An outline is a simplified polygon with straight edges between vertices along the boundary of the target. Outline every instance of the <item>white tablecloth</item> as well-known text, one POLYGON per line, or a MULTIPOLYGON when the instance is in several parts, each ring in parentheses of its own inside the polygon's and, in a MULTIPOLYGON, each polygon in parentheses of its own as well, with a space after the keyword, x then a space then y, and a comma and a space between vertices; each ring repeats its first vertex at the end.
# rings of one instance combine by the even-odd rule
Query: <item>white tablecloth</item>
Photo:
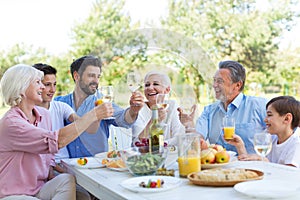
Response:
MULTIPOLYGON (((182 179, 183 181, 181 185, 175 189, 167 191, 155 193, 138 193, 132 192, 122 187, 120 183, 125 180, 134 177, 128 172, 119 172, 110 170, 105 168, 91 169, 80 169, 69 164, 73 159, 66 159, 62 162, 68 171, 76 176, 77 183, 82 186, 97 197, 101 199, 109 200, 110 199, 116 200, 117 199, 152 199, 156 200, 161 199, 166 199, 179 200, 186 199, 190 200, 197 199, 234 199, 238 200, 245 199, 256 199, 235 191, 233 187, 209 187, 193 185, 188 179, 182 179)), ((265 173, 264 180, 287 180, 293 183, 298 182, 300 185, 300 170, 292 167, 276 164, 257 161, 235 161, 226 166, 226 168, 241 168, 254 169, 262 171, 265 173)), ((299 193, 286 199, 300 199, 300 190, 299 188, 299 193)), ((176 161, 173 165, 176 169, 177 166, 176 161)), ((176 172, 176 176, 178 177, 178 172, 176 172)))

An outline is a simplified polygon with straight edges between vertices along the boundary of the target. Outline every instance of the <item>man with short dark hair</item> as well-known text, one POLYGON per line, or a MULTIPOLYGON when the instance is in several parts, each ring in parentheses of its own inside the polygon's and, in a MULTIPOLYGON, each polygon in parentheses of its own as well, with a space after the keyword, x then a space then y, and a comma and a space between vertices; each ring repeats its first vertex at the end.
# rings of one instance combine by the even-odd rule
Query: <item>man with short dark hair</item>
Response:
MULTIPOLYGON (((90 134, 84 133, 81 135, 67 146, 71 158, 77 157, 92 156, 98 153, 108 151, 109 126, 111 125, 129 128, 137 118, 139 110, 143 107, 144 99, 141 93, 139 91, 132 93, 130 100, 130 107, 124 110, 124 109, 113 103, 114 114, 112 119, 101 120, 99 128, 95 134, 90 134)), ((75 83, 75 87, 73 92, 65 96, 56 97, 56 100, 65 102, 71 106, 79 116, 81 116, 95 107, 94 102, 103 95, 98 92, 99 77, 100 78, 102 70, 102 65, 100 59, 93 56, 83 56, 72 63, 70 67, 72 77, 75 83)))

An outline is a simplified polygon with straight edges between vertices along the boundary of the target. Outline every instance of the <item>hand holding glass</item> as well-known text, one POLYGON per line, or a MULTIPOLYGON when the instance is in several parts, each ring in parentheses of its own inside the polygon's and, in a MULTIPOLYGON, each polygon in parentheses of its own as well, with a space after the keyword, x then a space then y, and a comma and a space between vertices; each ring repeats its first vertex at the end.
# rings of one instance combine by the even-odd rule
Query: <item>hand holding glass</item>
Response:
POLYGON ((223 118, 223 124, 224 138, 225 140, 229 140, 233 139, 233 137, 235 133, 235 122, 234 118, 226 116, 226 117, 223 118))

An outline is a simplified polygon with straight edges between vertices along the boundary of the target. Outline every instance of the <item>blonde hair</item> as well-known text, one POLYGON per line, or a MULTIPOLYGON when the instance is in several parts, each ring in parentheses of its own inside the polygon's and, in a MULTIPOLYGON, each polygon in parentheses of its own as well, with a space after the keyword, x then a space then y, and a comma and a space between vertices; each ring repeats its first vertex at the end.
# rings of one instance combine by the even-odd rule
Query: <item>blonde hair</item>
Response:
POLYGON ((14 106, 19 105, 22 100, 22 97, 25 96, 25 92, 29 86, 34 80, 43 78, 43 72, 36 69, 31 66, 23 64, 18 64, 11 67, 5 71, 1 80, 0 85, 2 95, 5 103, 13 107, 14 106))

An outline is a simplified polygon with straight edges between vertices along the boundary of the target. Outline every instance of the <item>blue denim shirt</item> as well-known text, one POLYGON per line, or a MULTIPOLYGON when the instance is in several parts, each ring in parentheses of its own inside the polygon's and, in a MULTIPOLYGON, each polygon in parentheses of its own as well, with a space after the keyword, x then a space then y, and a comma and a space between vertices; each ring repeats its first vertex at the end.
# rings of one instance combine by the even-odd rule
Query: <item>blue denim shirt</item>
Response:
POLYGON ((224 108, 223 103, 219 101, 205 107, 201 115, 197 120, 196 126, 196 130, 203 135, 205 139, 209 139, 210 143, 216 143, 221 145, 228 150, 237 152, 235 147, 225 142, 223 138, 222 124, 222 120, 225 115, 227 115, 235 118, 235 134, 239 135, 243 140, 245 144, 246 149, 248 153, 255 153, 253 142, 253 136, 256 132, 261 131, 266 128, 264 121, 265 116, 266 118, 266 106, 267 100, 263 98, 250 96, 246 96, 241 93, 234 99, 234 101, 228 105, 227 112, 224 108))
MULTIPOLYGON (((95 134, 91 134, 84 132, 67 146, 69 152, 70 158, 75 158, 79 157, 92 156, 98 153, 108 151, 109 126, 111 125, 129 128, 132 126, 125 121, 125 110, 113 103, 114 113, 114 119, 109 119, 101 120, 99 128, 95 134)), ((55 98, 55 100, 64 102, 70 105, 76 113, 80 117, 95 107, 94 103, 98 98, 102 94, 95 95, 91 95, 86 98, 77 110, 76 110, 73 96, 73 92, 65 96, 59 96, 55 98)), ((70 122, 66 122, 67 125, 70 122)))

